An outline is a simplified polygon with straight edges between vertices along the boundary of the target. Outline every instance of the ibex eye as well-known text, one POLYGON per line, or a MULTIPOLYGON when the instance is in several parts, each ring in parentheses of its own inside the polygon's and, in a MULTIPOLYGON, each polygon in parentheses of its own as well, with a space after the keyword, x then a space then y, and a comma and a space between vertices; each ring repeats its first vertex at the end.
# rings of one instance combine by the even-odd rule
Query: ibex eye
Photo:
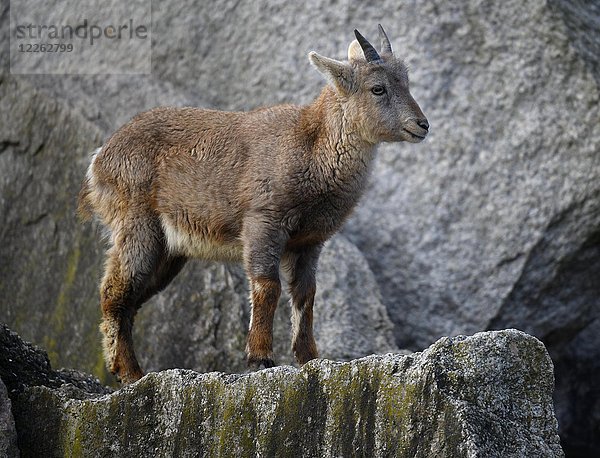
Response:
POLYGON ((379 85, 375 85, 371 90, 371 92, 375 95, 379 96, 384 94, 386 91, 385 87, 379 85))

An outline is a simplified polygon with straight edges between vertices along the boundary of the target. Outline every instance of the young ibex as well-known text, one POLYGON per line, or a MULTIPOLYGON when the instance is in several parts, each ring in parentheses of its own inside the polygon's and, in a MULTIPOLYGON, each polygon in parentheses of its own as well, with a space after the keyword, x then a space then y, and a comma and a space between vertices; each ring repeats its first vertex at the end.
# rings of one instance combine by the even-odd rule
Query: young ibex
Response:
POLYGON ((282 105, 245 112, 228 112, 190 108, 158 108, 139 114, 117 131, 94 155, 80 194, 80 213, 89 217, 93 211, 110 230, 110 245, 100 291, 105 358, 109 369, 127 384, 143 376, 134 353, 131 330, 137 309, 153 295, 167 286, 190 257, 230 261, 243 261, 251 289, 252 311, 246 349, 248 364, 272 367, 272 321, 281 290, 280 268, 288 282, 292 300, 293 352, 300 365, 318 356, 312 329, 316 265, 323 243, 341 227, 363 193, 377 143, 403 141, 417 143, 424 139, 430 126, 409 91, 407 70, 403 62, 392 54, 392 46, 380 25, 381 49, 380 53, 357 31, 348 51, 348 63, 310 53, 309 60, 329 83, 309 106, 282 105))

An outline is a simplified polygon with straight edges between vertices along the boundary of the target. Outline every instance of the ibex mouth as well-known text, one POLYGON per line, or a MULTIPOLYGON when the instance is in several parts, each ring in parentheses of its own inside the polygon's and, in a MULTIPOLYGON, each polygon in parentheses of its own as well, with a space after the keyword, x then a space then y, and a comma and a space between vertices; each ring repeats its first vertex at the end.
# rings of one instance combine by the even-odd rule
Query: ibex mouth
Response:
POLYGON ((420 141, 424 140, 426 136, 426 133, 425 135, 417 134, 405 128, 402 129, 407 133, 414 139, 420 141))

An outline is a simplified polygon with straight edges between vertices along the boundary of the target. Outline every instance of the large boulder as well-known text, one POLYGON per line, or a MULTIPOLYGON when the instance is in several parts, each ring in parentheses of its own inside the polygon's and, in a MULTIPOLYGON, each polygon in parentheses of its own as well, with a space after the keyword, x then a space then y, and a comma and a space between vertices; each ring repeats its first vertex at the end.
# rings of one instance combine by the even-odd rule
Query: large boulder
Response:
POLYGON ((96 366, 102 368, 98 326, 97 285, 102 263, 102 245, 97 241, 98 233, 90 226, 85 227, 78 223, 75 212, 78 189, 85 172, 88 152, 101 141, 101 133, 90 122, 64 108, 60 101, 49 98, 20 79, 0 74, 0 217, 2 224, 0 231, 0 311, 3 321, 32 341, 44 345, 55 363, 92 371, 96 366))
MULTIPOLYGON (((367 357, 345 363, 322 360, 311 361, 300 370, 287 366, 241 375, 229 375, 215 372, 204 374, 178 369, 149 374, 141 380, 114 393, 103 392, 93 379, 87 378, 88 387, 81 385, 83 374, 74 379, 71 374, 52 373, 44 364, 43 353, 23 343, 27 362, 35 359, 45 373, 38 377, 18 372, 23 367, 30 369, 31 364, 20 362, 18 353, 0 360, 0 376, 9 371, 21 377, 19 383, 9 380, 19 447, 22 456, 236 456, 353 456, 460 457, 494 456, 513 457, 529 456, 562 457, 552 403, 553 377, 552 363, 541 341, 518 331, 509 330, 442 339, 423 352, 410 355, 391 354, 367 357), (53 380, 61 378, 65 381, 57 386, 53 380)), ((4 328, 0 332, 10 349, 17 348, 15 335, 4 328)))
MULTIPOLYGON (((123 47, 112 47, 101 42, 100 46, 95 48, 96 56, 79 69, 69 68, 66 74, 60 74, 61 57, 54 58, 56 74, 19 74, 18 78, 29 83, 49 96, 60 100, 64 105, 92 123, 106 136, 128 120, 138 112, 160 105, 207 105, 197 90, 185 91, 155 73, 147 74, 123 74, 123 68, 138 72, 144 69, 151 55, 145 52, 130 52, 123 56, 123 47), (119 58, 128 60, 131 64, 129 68, 123 64, 114 70, 114 75, 106 62, 119 62, 119 58), (74 70, 81 70, 84 74, 69 74, 74 70)), ((80 2, 66 1, 40 5, 34 15, 42 20, 44 25, 71 24, 76 23, 78 13, 74 6, 79 6, 79 11, 86 11, 86 17, 90 23, 94 23, 93 11, 109 11, 112 19, 131 18, 131 12, 148 11, 148 4, 141 2, 104 1, 99 6, 90 0, 80 2)), ((10 28, 9 3, 4 2, 0 7, 0 71, 11 74, 9 26, 10 28)), ((18 18, 17 14, 25 12, 33 3, 20 2, 12 11, 13 18, 18 18)), ((145 18, 143 14, 135 17, 141 21, 145 18)), ((109 19, 104 15, 103 21, 109 19)), ((20 60, 18 54, 15 61, 20 60)))
POLYGON ((418 349, 441 336, 515 326, 544 340, 557 366, 557 389, 556 399, 561 429, 567 450, 591 455, 600 453, 600 425, 597 414, 600 397, 600 332, 600 284, 597 278, 600 267, 600 112, 597 65, 589 56, 600 47, 600 11, 590 2, 517 2, 487 3, 465 2, 452 6, 434 1, 420 8, 404 8, 401 29, 409 49, 415 95, 430 120, 432 134, 424 144, 409 148, 392 145, 381 149, 370 190, 345 234, 364 252, 380 286, 400 347, 418 349))

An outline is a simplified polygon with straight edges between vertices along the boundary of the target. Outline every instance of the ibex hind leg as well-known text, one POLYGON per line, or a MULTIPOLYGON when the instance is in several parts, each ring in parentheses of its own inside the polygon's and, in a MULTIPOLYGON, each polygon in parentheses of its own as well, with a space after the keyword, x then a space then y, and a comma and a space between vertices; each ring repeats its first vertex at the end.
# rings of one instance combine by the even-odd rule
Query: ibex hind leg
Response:
POLYGON ((113 245, 108 251, 104 277, 101 286, 101 296, 102 322, 100 328, 103 334, 103 344, 105 360, 109 370, 119 378, 122 383, 131 383, 142 377, 143 373, 136 358, 133 343, 132 331, 135 315, 144 300, 149 298, 147 292, 148 286, 155 282, 155 276, 166 256, 164 242, 159 224, 153 222, 151 218, 128 221, 113 236, 113 245))
POLYGON ((187 261, 187 258, 183 256, 166 256, 159 261, 158 267, 151 281, 145 289, 139 303, 141 305, 153 296, 166 288, 181 270, 187 261))

